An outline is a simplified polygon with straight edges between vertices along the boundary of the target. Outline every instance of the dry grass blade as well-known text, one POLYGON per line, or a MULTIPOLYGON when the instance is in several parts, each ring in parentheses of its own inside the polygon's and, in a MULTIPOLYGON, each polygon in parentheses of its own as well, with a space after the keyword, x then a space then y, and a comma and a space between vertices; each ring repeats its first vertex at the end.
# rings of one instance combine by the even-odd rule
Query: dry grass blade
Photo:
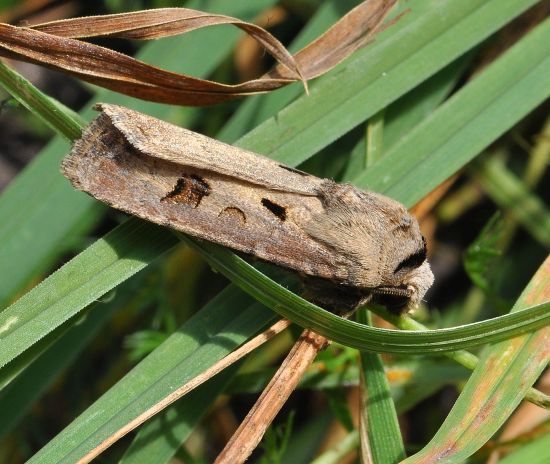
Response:
POLYGON ((217 464, 235 464, 244 462, 256 447, 262 438, 266 430, 298 383, 305 371, 314 360, 318 352, 326 347, 329 342, 326 338, 306 328, 302 333, 300 337, 258 399, 226 446, 218 456, 215 462, 217 464))
POLYGON ((76 39, 88 37, 111 36, 129 39, 155 39, 184 33, 204 27, 225 24, 232 24, 246 32, 264 46, 268 52, 290 71, 289 79, 295 80, 300 78, 300 72, 293 57, 278 40, 261 27, 229 16, 212 14, 196 10, 184 8, 163 8, 126 13, 76 18, 56 21, 35 25, 31 29, 59 37, 76 39))
POLYGON ((134 97, 162 103, 201 106, 218 103, 245 95, 273 90, 292 82, 315 77, 329 70, 366 42, 383 27, 381 22, 397 0, 377 0, 363 3, 351 11, 322 36, 293 57, 278 40, 261 27, 228 16, 211 14, 184 8, 166 8, 111 15, 85 17, 51 22, 28 27, 19 27, 0 23, 0 56, 36 63, 71 74, 85 81, 134 97), (233 85, 218 83, 164 70, 103 47, 77 39, 86 37, 113 36, 132 39, 153 39, 184 33, 196 29, 219 24, 231 24, 243 30, 264 46, 280 64, 271 72, 261 78, 233 85))
MULTIPOLYGON (((406 459, 403 463, 410 464, 424 464, 446 462, 463 462, 489 440, 514 411, 523 398, 526 392, 546 367, 550 358, 550 327, 546 326, 535 331, 493 344, 482 353, 479 363, 444 422, 434 437, 422 450, 406 459)), ((550 297, 550 256, 548 256, 519 298, 514 306, 513 311, 519 311, 533 304, 548 301, 550 297)))
POLYGON ((128 423, 97 446, 92 449, 78 461, 78 464, 85 464, 91 461, 117 441, 155 415, 185 395, 240 359, 290 326, 291 322, 285 319, 279 321, 266 330, 249 341, 233 352, 228 355, 196 377, 187 382, 175 390, 161 401, 135 418, 134 420, 128 423))
MULTIPOLYGON (((319 76, 327 72, 356 50, 364 46, 373 39, 375 35, 388 26, 383 23, 384 19, 395 4, 397 0, 372 0, 363 2, 351 10, 322 35, 317 39, 302 49, 294 56, 305 79, 311 79, 319 76)), ((267 73, 264 77, 276 78, 289 77, 288 71, 278 65, 273 71, 267 73)))

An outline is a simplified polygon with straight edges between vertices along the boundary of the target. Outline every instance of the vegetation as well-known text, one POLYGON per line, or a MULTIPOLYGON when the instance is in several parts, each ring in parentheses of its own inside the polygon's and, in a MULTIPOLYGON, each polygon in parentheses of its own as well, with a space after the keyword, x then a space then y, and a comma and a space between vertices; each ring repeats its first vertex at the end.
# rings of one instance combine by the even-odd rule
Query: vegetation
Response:
MULTIPOLYGON (((513 415, 523 414, 523 398, 548 409, 548 396, 532 387, 547 366, 550 292, 550 227, 548 164, 550 157, 550 123, 546 102, 550 88, 550 23, 544 3, 533 0, 440 0, 407 0, 391 14, 399 19, 330 73, 309 82, 309 96, 298 82, 273 92, 201 109, 149 103, 97 88, 79 116, 34 87, 7 64, 0 64, 0 84, 32 114, 31 127, 45 120, 58 134, 0 195, 0 308, 0 460, 7 462, 77 462, 178 387, 197 376, 283 315, 330 337, 335 342, 321 354, 263 442, 263 450, 253 458, 265 462, 343 462, 344 456, 377 463, 480 462, 503 455, 506 464, 550 462, 548 424, 532 415, 527 432, 514 430, 513 415), (293 281, 272 267, 254 267, 226 249, 176 236, 172 231, 121 214, 72 189, 59 171, 60 161, 93 113, 92 105, 98 101, 122 104, 311 172, 384 193, 414 209, 428 240, 436 282, 424 306, 410 317, 395 317, 375 307, 376 318, 360 311, 357 322, 336 317, 298 297, 293 281), (401 330, 388 329, 385 319, 401 330)), ((210 462, 222 448, 235 424, 244 415, 301 329, 289 330, 190 393, 105 451, 98 462, 210 462)), ((235 81, 256 58, 237 66, 232 58, 244 48, 240 30, 225 25, 140 45, 136 57, 155 66, 223 82, 235 81)), ((274 0, 188 1, 186 7, 218 12, 251 21, 261 13, 285 11, 286 19, 272 28, 287 39, 293 52, 310 42, 358 2, 326 1, 279 2, 274 0)), ((103 6, 116 13, 125 2, 109 1, 103 6)), ((18 112, 16 105, 5 105, 4 112, 18 112)))

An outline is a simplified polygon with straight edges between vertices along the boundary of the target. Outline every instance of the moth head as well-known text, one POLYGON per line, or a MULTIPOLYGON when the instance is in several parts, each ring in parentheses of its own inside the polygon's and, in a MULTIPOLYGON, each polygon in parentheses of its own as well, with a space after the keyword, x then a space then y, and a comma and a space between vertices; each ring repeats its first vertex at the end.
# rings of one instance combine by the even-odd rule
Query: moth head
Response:
POLYGON ((394 286, 380 286, 372 290, 374 301, 387 307, 388 310, 398 313, 405 312, 415 309, 422 300, 427 291, 433 283, 434 277, 428 262, 424 261, 420 266, 411 269, 404 275, 402 280, 394 286))
MULTIPOLYGON (((367 246, 361 247, 356 251, 358 260, 362 265, 363 273, 358 273, 365 283, 371 283, 370 287, 374 300, 384 305, 392 312, 400 312, 412 310, 417 307, 433 283, 434 278, 427 259, 427 246, 416 218, 409 213, 403 205, 387 197, 375 196, 371 192, 370 197, 375 198, 377 202, 372 202, 368 212, 364 217, 375 218, 376 227, 369 226, 369 234, 380 247, 367 246), (377 277, 379 281, 373 286, 373 276, 368 272, 373 268, 378 268, 377 277), (373 256, 377 256, 379 264, 373 266, 373 256), (374 203, 378 208, 373 208, 374 203)), ((365 237, 362 242, 366 244, 369 240, 365 237)))
POLYGON ((328 183, 326 187, 324 202, 325 209, 323 214, 316 215, 305 227, 310 236, 328 245, 335 252, 334 257, 343 257, 345 270, 343 281, 346 285, 360 289, 366 295, 372 295, 374 300, 395 312, 414 309, 418 305, 433 282, 433 275, 427 260, 426 242, 420 231, 417 220, 398 202, 388 197, 372 192, 359 190, 349 185, 328 183))
POLYGON ((427 259, 427 251, 426 242, 420 231, 418 224, 415 218, 404 212, 402 217, 401 226, 397 227, 389 234, 390 239, 386 243, 384 255, 386 260, 384 267, 385 282, 380 286, 373 289, 374 300, 383 304, 390 310, 395 312, 408 311, 416 308, 422 300, 426 293, 433 283, 434 277, 427 259))

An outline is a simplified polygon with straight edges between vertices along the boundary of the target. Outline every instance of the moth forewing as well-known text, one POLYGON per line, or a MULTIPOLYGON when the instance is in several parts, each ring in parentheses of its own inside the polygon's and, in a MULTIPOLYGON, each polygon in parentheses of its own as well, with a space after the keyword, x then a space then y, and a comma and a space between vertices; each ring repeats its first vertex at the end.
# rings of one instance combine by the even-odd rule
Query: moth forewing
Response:
POLYGON ((328 285, 358 289, 365 293, 388 294, 393 289, 406 296, 408 306, 419 301, 433 280, 425 254, 425 243, 416 221, 402 205, 384 196, 313 176, 266 158, 119 106, 102 104, 97 106, 101 113, 88 127, 63 162, 62 170, 75 187, 116 208, 150 221, 217 243, 312 277, 326 281, 328 285))
POLYGON ((204 169, 231 177, 237 177, 246 182, 274 190, 315 196, 322 180, 304 172, 278 163, 249 151, 216 141, 208 137, 120 106, 105 104, 99 104, 95 107, 100 110, 110 119, 110 123, 124 136, 130 145, 140 152, 151 157, 161 159, 183 166, 204 169))

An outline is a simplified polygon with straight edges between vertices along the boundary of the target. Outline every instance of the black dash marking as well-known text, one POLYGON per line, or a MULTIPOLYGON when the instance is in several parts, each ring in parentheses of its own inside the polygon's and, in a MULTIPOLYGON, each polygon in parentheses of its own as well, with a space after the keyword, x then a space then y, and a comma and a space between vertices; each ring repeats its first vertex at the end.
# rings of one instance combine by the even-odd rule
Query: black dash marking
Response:
POLYGON ((268 209, 268 210, 282 221, 286 221, 286 208, 275 203, 266 198, 262 198, 261 202, 264 207, 268 209))
POLYGON ((400 262, 394 271, 394 274, 398 272, 402 269, 407 268, 413 269, 419 267, 426 259, 427 255, 426 242, 423 236, 422 239, 422 247, 417 251, 400 262))
POLYGON ((203 197, 210 195, 210 186, 203 178, 197 175, 184 175, 178 179, 172 191, 166 194, 161 200, 163 202, 187 204, 195 208, 199 205, 203 197))
POLYGON ((286 170, 300 175, 306 177, 310 176, 311 175, 303 171, 290 167, 280 164, 279 163, 279 167, 286 170))

